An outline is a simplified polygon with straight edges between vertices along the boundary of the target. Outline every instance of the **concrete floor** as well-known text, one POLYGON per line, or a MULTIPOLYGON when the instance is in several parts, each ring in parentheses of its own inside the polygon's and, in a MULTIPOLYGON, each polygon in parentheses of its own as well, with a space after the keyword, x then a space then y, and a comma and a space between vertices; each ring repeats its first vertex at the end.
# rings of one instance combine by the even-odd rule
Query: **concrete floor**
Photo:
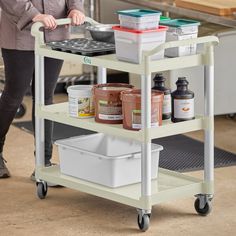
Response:
MULTIPOLYGON (((32 135, 12 126, 7 137, 6 146, 4 154, 8 162, 7 164, 12 174, 12 178, 0 180, 0 200, 1 204, 0 213, 0 236, 26 236, 31 235, 54 236, 103 235, 101 236, 122 235, 138 235, 142 234, 137 228, 136 220, 137 214, 135 209, 131 207, 65 188, 50 188, 46 200, 39 200, 35 193, 35 185, 30 181, 29 177, 34 167, 33 152, 34 148, 32 135)), ((212 214, 206 217, 201 217, 196 214, 193 207, 194 197, 184 199, 168 203, 164 203, 153 207, 150 229, 144 235, 163 235, 167 236, 176 235, 186 236, 211 235, 217 236, 228 235, 236 235, 236 166, 232 167, 215 169, 215 195, 212 214)), ((216 134, 215 138, 217 146, 236 153, 236 120, 231 120, 224 117, 217 117, 215 126, 216 130, 216 134)), ((28 105, 27 115, 23 118, 28 120, 30 116, 30 102, 27 96, 25 101, 28 105)), ((189 135, 198 139, 202 138, 202 132, 196 132, 189 135)), ((193 176, 202 176, 202 171, 189 173, 193 176)), ((54 159, 57 160, 57 152, 54 148, 54 159)))

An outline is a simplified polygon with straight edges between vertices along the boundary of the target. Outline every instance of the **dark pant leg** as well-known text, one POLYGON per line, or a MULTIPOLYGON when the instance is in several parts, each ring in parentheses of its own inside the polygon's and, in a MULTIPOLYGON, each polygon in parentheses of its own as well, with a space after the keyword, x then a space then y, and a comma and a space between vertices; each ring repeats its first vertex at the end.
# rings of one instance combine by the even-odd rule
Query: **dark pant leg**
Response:
MULTIPOLYGON (((60 60, 49 58, 45 58, 45 105, 49 105, 53 103, 53 100, 54 92, 59 75, 63 62, 64 61, 60 60)), ((45 120, 45 163, 46 165, 50 163, 50 161, 52 153, 52 144, 53 126, 53 122, 48 120, 45 120)), ((35 102, 35 82, 33 78, 32 85, 32 96, 33 100, 32 115, 33 124, 34 124, 35 116, 34 112, 35 102)))
POLYGON ((30 85, 33 75, 34 69, 34 51, 22 51, 16 50, 2 49, 2 54, 4 62, 5 70, 5 83, 4 90, 0 98, 0 154, 3 150, 3 148, 5 137, 14 118, 18 108, 22 102, 24 96, 27 90, 30 85))

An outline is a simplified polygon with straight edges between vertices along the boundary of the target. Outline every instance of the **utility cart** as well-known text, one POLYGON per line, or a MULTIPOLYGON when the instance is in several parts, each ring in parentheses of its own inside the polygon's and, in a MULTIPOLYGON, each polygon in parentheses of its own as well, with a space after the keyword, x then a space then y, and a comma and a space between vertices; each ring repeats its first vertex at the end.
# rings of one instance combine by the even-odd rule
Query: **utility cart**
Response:
MULTIPOLYGON (((143 52, 143 59, 141 64, 134 64, 116 60, 116 54, 105 55, 90 57, 59 51, 53 50, 47 46, 44 41, 44 33, 39 29, 44 26, 40 23, 35 23, 32 28, 32 34, 35 38, 36 88, 36 168, 37 190, 38 198, 44 199, 47 193, 47 182, 50 182, 124 204, 137 208, 138 212, 137 222, 140 230, 145 231, 148 229, 153 205, 190 196, 196 196, 196 200, 194 204, 196 211, 201 215, 207 215, 211 209, 211 201, 213 197, 214 189, 214 119, 213 111, 214 85, 214 61, 213 52, 214 46, 218 44, 218 38, 210 36, 193 39, 164 43, 152 50, 143 52), (106 68, 133 73, 140 75, 141 83, 142 127, 141 131, 131 131, 122 128, 122 125, 112 125, 96 123, 93 119, 78 119, 70 117, 68 113, 68 103, 62 103, 46 106, 44 103, 44 57, 66 60, 98 67, 98 83, 106 83, 106 68), (44 163, 44 119, 50 120, 98 132, 135 140, 142 143, 141 154, 142 152, 141 165, 141 183, 115 188, 111 188, 62 174, 58 165, 45 168, 44 163), (193 120, 183 122, 175 123, 168 121, 164 121, 162 126, 151 128, 151 73, 182 68, 197 66, 204 65, 205 71, 205 112, 204 116, 198 116, 193 120), (164 169, 159 168, 158 178, 155 180, 151 180, 151 141, 154 139, 189 132, 203 129, 205 134, 204 151, 204 177, 199 179, 164 169), (198 54, 174 58, 165 58, 161 60, 151 61, 150 56, 164 49, 187 45, 190 44, 203 44, 204 48, 202 52, 198 54)), ((70 19, 61 19, 56 21, 58 25, 63 25, 71 23, 70 19)))

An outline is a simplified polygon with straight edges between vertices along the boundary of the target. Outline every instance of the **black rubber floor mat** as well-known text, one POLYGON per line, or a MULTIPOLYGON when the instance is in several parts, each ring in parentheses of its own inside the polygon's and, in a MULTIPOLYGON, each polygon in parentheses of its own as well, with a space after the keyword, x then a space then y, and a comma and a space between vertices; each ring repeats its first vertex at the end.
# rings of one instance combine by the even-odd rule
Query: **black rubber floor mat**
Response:
MULTIPOLYGON (((53 141, 60 140, 58 139, 63 139, 75 136, 92 134, 95 133, 95 132, 84 129, 78 128, 72 127, 74 126, 65 125, 60 123, 54 122, 54 128, 53 137, 53 141)), ((13 125, 23 130, 32 134, 33 134, 33 129, 31 121, 25 121, 21 122, 14 122, 13 125)))
MULTIPOLYGON (((174 136, 158 139, 153 140, 153 142, 161 145, 165 148, 160 154, 160 167, 181 172, 186 172, 191 171, 200 170, 204 168, 204 144, 201 142, 188 137, 183 135, 174 136)), ((54 125, 54 131, 53 140, 57 140, 79 135, 84 135, 94 133, 94 132, 83 129, 73 127, 62 124, 55 122, 54 125)), ((215 167, 224 167, 229 166, 236 165, 236 154, 231 153, 215 147, 215 167)), ((13 123, 13 125, 31 133, 32 133, 32 126, 31 122, 28 121, 24 122, 17 122, 13 123)))
MULTIPOLYGON (((160 167, 181 172, 185 172, 198 170, 202 170, 204 167, 204 146, 203 142, 198 141, 188 137, 184 135, 176 135, 174 136, 158 139, 153 140, 153 142, 162 145, 164 148, 160 156, 160 167)), ((229 166, 236 165, 236 154, 220 149, 216 147, 214 149, 214 167, 224 167, 229 166)))

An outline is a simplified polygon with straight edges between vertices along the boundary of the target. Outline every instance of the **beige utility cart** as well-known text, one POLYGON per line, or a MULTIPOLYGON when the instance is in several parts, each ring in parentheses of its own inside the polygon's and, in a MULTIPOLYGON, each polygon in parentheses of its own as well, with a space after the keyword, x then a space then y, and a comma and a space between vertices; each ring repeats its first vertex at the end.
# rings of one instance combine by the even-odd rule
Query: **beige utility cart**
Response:
MULTIPOLYGON (((153 205, 190 196, 196 196, 195 207, 196 211, 201 215, 206 215, 210 212, 213 195, 214 167, 214 118, 213 114, 214 76, 213 48, 218 42, 218 38, 211 36, 194 39, 165 43, 150 51, 143 52, 143 59, 141 64, 135 64, 118 61, 115 54, 90 57, 59 51, 53 50, 45 45, 43 31, 39 31, 43 24, 37 23, 32 26, 32 34, 35 38, 36 88, 36 168, 37 190, 38 198, 44 199, 47 193, 47 182, 52 182, 57 184, 111 200, 134 207, 138 209, 138 226, 143 231, 148 230, 151 213, 151 210, 153 205), (62 103, 44 106, 44 57, 47 57, 71 61, 75 63, 80 63, 98 67, 98 83, 106 83, 106 68, 133 73, 140 75, 142 95, 142 130, 138 131, 131 131, 122 128, 122 125, 112 125, 96 123, 93 119, 78 119, 70 117, 68 113, 68 103, 62 103), (136 140, 142 142, 141 174, 141 183, 115 188, 104 187, 104 186, 61 174, 59 165, 45 168, 44 149, 44 119, 50 120, 98 132, 136 140), (151 128, 151 73, 182 68, 197 66, 205 66, 205 112, 204 116, 198 116, 193 120, 177 123, 172 123, 169 121, 164 121, 162 126, 155 128, 151 128), (199 179, 164 169, 159 169, 158 179, 151 181, 151 143, 152 139, 194 131, 203 129, 205 133, 204 154, 204 177, 199 179), (199 54, 174 58, 167 58, 155 61, 150 61, 150 56, 164 49, 179 46, 189 45, 194 43, 204 45, 204 50, 199 54)), ((56 24, 62 25, 71 23, 69 19, 59 19, 56 24)))

